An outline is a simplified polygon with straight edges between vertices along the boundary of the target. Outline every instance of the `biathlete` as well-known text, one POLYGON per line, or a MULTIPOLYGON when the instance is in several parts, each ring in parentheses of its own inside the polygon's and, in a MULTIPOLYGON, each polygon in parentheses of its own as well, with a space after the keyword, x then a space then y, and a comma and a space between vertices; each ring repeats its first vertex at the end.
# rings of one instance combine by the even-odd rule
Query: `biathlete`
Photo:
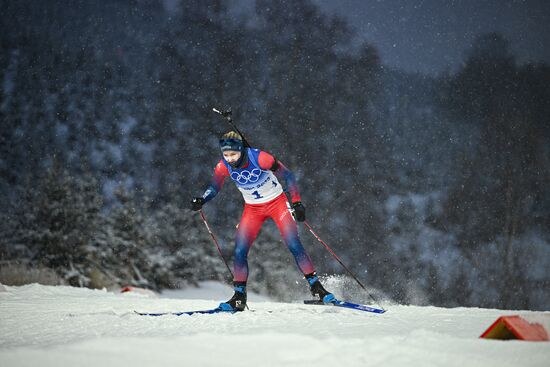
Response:
POLYGON ((201 197, 192 198, 192 209, 196 211, 200 210, 204 204, 214 198, 222 188, 225 178, 230 177, 235 183, 242 194, 245 201, 243 214, 237 230, 234 254, 234 296, 219 306, 227 310, 243 311, 246 306, 247 297, 246 288, 248 273, 248 253, 265 220, 271 218, 276 224, 288 248, 294 257, 298 267, 307 280, 312 294, 324 303, 329 303, 335 300, 334 296, 323 287, 316 274, 313 263, 300 241, 296 223, 287 205, 287 197, 278 178, 283 178, 287 185, 291 198, 295 219, 299 221, 305 221, 305 208, 302 204, 295 177, 291 171, 271 155, 263 151, 245 146, 242 138, 238 133, 231 131, 222 136, 219 142, 223 157, 216 166, 211 183, 201 197))

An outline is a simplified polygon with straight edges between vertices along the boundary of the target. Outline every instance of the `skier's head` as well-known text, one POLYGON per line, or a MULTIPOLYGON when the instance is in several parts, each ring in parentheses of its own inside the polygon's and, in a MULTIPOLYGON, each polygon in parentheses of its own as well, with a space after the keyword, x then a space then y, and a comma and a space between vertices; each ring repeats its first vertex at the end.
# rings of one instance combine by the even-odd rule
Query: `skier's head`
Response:
POLYGON ((245 151, 242 136, 234 131, 230 131, 222 136, 219 142, 222 153, 225 160, 230 164, 232 168, 239 168, 243 163, 245 155, 244 153, 245 151))

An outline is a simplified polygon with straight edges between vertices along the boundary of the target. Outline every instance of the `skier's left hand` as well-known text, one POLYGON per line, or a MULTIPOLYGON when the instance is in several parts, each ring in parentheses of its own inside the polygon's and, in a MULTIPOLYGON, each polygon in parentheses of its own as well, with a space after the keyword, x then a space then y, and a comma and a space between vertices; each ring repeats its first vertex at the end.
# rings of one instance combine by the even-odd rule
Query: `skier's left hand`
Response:
POLYGON ((298 202, 294 202, 292 205, 292 207, 294 210, 294 214, 295 218, 298 222, 302 222, 305 221, 306 218, 305 213, 305 208, 301 202, 299 200, 298 202))

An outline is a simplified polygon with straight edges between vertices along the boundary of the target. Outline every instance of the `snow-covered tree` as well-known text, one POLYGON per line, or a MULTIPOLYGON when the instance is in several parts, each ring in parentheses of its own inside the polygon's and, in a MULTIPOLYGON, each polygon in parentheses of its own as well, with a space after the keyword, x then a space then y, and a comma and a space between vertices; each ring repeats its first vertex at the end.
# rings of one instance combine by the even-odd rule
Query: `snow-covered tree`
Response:
POLYGON ((158 209, 148 221, 148 241, 152 249, 163 257, 163 265, 170 274, 170 282, 166 286, 179 287, 188 284, 196 285, 199 280, 223 280, 230 281, 227 270, 198 214, 172 204, 168 204, 158 209))
POLYGON ((18 210, 19 215, 16 234, 14 240, 16 244, 22 244, 30 250, 31 262, 55 269, 69 283, 82 286, 87 284, 89 267, 86 259, 90 250, 89 249, 99 224, 99 216, 102 200, 98 190, 97 182, 89 175, 80 178, 72 176, 55 161, 54 164, 38 182, 30 182, 23 193, 26 199, 18 210))

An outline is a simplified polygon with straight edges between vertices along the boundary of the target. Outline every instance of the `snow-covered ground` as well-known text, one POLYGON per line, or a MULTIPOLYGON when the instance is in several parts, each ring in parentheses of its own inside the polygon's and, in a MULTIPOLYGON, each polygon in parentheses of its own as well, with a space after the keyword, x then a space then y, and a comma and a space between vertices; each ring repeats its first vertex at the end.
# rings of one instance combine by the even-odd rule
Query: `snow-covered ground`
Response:
POLYGON ((479 335, 500 315, 519 314, 532 317, 549 316, 549 312, 543 313, 464 308, 447 309, 435 307, 389 306, 386 314, 380 315, 338 308, 305 305, 298 303, 278 303, 252 296, 248 306, 255 311, 233 314, 149 317, 136 315, 132 311, 174 311, 212 308, 232 294, 228 287, 207 282, 202 289, 168 293, 159 298, 136 294, 120 294, 104 291, 58 286, 31 285, 19 287, 0 287, 0 367, 21 366, 196 366, 352 366, 550 366, 550 342, 495 341, 479 339, 479 335))

